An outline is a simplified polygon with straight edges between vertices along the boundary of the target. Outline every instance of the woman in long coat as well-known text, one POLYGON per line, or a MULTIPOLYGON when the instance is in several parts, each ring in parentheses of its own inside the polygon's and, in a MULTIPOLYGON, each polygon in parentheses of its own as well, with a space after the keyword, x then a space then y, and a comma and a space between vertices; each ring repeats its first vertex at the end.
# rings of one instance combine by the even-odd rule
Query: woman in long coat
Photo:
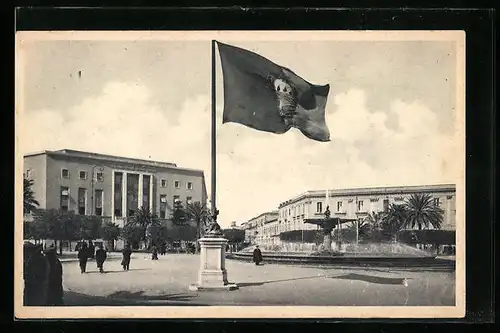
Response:
POLYGON ((130 245, 125 245, 127 246, 123 249, 122 254, 123 256, 121 264, 123 266, 123 270, 128 272, 130 263, 132 251, 130 247, 130 245))
POLYGON ((255 265, 259 265, 262 260, 263 260, 261 250, 260 250, 258 245, 257 244, 253 252, 253 263, 254 261, 255 265))
POLYGON ((46 305, 50 306, 54 306, 63 305, 63 270, 62 265, 60 261, 57 257, 55 248, 50 248, 45 252, 45 256, 50 265, 50 269, 48 279, 47 300, 46 305))

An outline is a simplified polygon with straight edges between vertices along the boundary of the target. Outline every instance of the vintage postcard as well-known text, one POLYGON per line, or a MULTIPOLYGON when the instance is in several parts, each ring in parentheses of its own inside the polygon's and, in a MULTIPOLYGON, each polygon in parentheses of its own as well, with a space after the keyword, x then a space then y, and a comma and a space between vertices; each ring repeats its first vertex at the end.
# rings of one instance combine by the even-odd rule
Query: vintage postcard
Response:
POLYGON ((465 310, 465 32, 461 31, 190 31, 41 32, 24 30, 16 35, 16 150, 15 317, 20 318, 425 318, 464 317, 465 310))

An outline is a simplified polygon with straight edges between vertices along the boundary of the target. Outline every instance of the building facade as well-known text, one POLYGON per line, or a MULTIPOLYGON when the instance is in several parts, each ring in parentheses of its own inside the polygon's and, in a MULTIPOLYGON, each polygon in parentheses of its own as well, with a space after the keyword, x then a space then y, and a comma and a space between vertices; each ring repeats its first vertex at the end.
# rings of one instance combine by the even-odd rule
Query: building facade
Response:
POLYGON ((406 186, 396 187, 382 187, 347 189, 308 191, 281 203, 278 208, 276 221, 258 223, 261 219, 262 214, 244 224, 245 234, 249 236, 248 240, 252 240, 259 245, 280 245, 279 234, 283 232, 297 230, 314 230, 319 227, 313 224, 304 223, 305 219, 323 218, 327 205, 330 209, 331 216, 349 219, 363 219, 370 213, 387 211, 391 204, 401 204, 414 193, 425 193, 432 196, 435 204, 441 207, 444 212, 442 230, 455 230, 456 202, 456 185, 445 184, 443 185, 406 186))
POLYGON ((161 218, 167 218, 171 215, 174 202, 180 200, 185 208, 187 203, 198 201, 206 205, 207 196, 204 175, 203 171, 179 167, 175 164, 85 152, 73 150, 64 149, 55 151, 45 151, 24 156, 24 175, 34 181, 33 190, 36 198, 43 209, 60 209, 66 211, 72 211, 81 215, 96 215, 105 217, 123 227, 125 219, 142 207, 146 207, 161 218))
POLYGON ((278 216, 278 211, 272 211, 263 213, 253 218, 246 222, 242 223, 241 227, 245 232, 245 242, 253 244, 262 244, 265 238, 267 242, 267 236, 264 235, 265 231, 270 231, 271 226, 277 226, 278 216))

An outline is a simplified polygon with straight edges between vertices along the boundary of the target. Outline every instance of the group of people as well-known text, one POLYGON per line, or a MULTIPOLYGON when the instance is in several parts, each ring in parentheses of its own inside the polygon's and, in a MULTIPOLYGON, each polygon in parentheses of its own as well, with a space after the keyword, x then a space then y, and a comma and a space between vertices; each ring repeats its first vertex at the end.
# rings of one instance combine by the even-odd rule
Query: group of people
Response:
POLYGON ((23 274, 24 282, 24 292, 23 297, 25 306, 54 306, 63 305, 63 287, 62 278, 63 272, 60 260, 57 257, 55 245, 50 246, 43 252, 41 245, 36 245, 27 241, 24 245, 24 270, 23 274))
POLYGON ((94 246, 90 241, 88 245, 83 241, 79 247, 77 256, 78 256, 79 263, 80 269, 82 274, 86 272, 87 263, 89 258, 95 258, 96 262, 98 268, 100 273, 104 273, 103 265, 107 258, 107 253, 102 244, 99 245, 97 249, 94 254, 94 246))
MULTIPOLYGON (((78 255, 80 269, 82 274, 86 272, 87 263, 89 258, 95 258, 96 263, 98 269, 100 273, 104 273, 104 264, 107 258, 107 253, 102 244, 98 246, 98 248, 94 253, 92 244, 87 245, 84 241, 79 248, 77 257, 78 255)), ((130 267, 130 263, 132 252, 130 245, 126 245, 122 252, 122 260, 121 265, 124 271, 128 271, 130 267)))

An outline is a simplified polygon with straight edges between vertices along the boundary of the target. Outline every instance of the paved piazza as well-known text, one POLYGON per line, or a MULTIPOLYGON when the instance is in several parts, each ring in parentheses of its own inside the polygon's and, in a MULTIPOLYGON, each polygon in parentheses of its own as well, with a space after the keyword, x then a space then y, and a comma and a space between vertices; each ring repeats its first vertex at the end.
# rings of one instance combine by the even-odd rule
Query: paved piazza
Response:
POLYGON ((196 283, 199 264, 199 256, 186 254, 169 254, 159 257, 159 261, 152 261, 147 254, 133 254, 129 272, 122 271, 119 254, 112 254, 105 264, 105 274, 98 273, 95 261, 89 261, 87 274, 81 274, 76 260, 67 259, 63 262, 64 276, 65 300, 66 305, 237 305, 253 305, 368 306, 386 305, 391 306, 405 305, 412 306, 453 306, 455 302, 455 272, 403 270, 384 268, 365 269, 361 268, 308 267, 272 264, 266 264, 259 266, 249 263, 232 260, 226 260, 229 281, 239 284, 240 289, 235 291, 214 291, 194 292, 188 291, 189 284, 196 283))

